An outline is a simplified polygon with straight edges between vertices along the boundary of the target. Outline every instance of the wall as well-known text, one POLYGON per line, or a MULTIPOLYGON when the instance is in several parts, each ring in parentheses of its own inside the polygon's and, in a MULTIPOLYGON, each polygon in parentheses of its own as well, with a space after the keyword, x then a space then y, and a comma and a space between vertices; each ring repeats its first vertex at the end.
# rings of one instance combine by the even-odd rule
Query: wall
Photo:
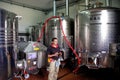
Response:
MULTIPOLYGON (((115 7, 120 8, 120 1, 118 0, 108 0, 110 1, 110 5, 111 7, 115 7)), ((106 6, 106 0, 97 0, 103 3, 103 6, 106 6)))
MULTIPOLYGON (((76 5, 72 5, 74 6, 70 6, 69 9, 69 16, 72 18, 74 18, 77 10, 78 10, 76 5)), ((66 15, 66 11, 65 7, 61 9, 57 9, 56 14, 57 16, 58 14, 59 13, 64 13, 64 15, 66 15)), ((53 16, 53 11, 52 11, 45 17, 47 18, 53 16)))
POLYGON ((19 25, 18 23, 19 29, 17 30, 21 33, 25 33, 27 28, 32 25, 36 25, 38 23, 45 20, 44 19, 45 14, 44 13, 40 11, 27 8, 18 6, 15 5, 2 2, 0 2, 0 8, 2 8, 9 11, 21 16, 23 17, 21 18, 23 19, 19 20, 19 25))
POLYGON ((112 6, 115 7, 120 8, 120 0, 112 0, 112 6))

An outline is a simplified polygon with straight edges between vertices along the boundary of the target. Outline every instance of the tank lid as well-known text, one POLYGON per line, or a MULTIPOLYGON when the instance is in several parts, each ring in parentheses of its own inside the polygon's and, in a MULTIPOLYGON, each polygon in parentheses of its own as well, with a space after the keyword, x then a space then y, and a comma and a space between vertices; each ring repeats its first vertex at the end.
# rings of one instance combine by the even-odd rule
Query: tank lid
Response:
POLYGON ((92 11, 96 10, 94 11, 99 10, 120 10, 120 8, 112 7, 99 7, 97 8, 87 9, 92 11))
POLYGON ((98 9, 120 9, 120 8, 112 7, 101 7, 98 9))

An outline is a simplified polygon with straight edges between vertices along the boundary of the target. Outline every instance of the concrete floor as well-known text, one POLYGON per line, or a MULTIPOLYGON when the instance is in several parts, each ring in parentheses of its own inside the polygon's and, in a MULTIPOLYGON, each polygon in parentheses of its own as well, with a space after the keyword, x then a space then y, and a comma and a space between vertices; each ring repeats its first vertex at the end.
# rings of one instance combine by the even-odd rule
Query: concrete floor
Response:
MULTIPOLYGON (((63 67, 65 68, 60 68, 58 79, 59 80, 120 80, 120 76, 119 78, 120 74, 119 73, 115 73, 112 69, 103 69, 95 70, 97 69, 93 70, 94 69, 86 70, 81 70, 81 69, 77 72, 79 73, 74 74, 76 73, 73 73, 71 69, 67 67, 63 67)), ((41 71, 36 75, 32 75, 32 73, 28 79, 25 80, 48 80, 47 78, 48 76, 48 70, 47 72, 45 68, 39 70, 41 71)), ((14 80, 19 80, 21 79, 14 78, 14 80)), ((24 80, 26 79, 22 79, 24 80)))

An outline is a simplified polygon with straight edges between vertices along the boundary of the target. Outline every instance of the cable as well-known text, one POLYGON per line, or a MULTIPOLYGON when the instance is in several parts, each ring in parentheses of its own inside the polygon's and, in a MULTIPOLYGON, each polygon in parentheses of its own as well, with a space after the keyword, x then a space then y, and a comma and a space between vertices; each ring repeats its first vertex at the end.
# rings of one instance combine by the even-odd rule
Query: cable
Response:
POLYGON ((76 52, 70 43, 65 34, 63 28, 62 24, 62 20, 61 17, 57 16, 53 16, 49 18, 45 21, 45 22, 41 30, 41 33, 38 39, 37 38, 37 42, 38 40, 39 42, 42 37, 45 30, 47 24, 49 20, 53 19, 54 18, 59 18, 60 25, 61 31, 62 29, 63 36, 67 44, 73 52, 76 57, 77 57, 78 61, 78 67, 74 70, 72 71, 75 72, 78 70, 78 69, 81 62, 81 60, 76 52))

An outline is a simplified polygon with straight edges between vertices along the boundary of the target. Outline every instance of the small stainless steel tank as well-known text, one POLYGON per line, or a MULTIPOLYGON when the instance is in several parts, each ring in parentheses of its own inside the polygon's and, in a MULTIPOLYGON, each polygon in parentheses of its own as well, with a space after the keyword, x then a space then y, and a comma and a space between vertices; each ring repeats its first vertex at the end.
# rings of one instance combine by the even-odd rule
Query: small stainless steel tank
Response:
MULTIPOLYGON (((30 28, 30 37, 31 41, 37 41, 37 40, 39 37, 41 33, 41 29, 42 25, 38 24, 40 25, 36 25, 30 26, 29 30, 30 28)), ((41 41, 43 44, 43 39, 41 41)))

